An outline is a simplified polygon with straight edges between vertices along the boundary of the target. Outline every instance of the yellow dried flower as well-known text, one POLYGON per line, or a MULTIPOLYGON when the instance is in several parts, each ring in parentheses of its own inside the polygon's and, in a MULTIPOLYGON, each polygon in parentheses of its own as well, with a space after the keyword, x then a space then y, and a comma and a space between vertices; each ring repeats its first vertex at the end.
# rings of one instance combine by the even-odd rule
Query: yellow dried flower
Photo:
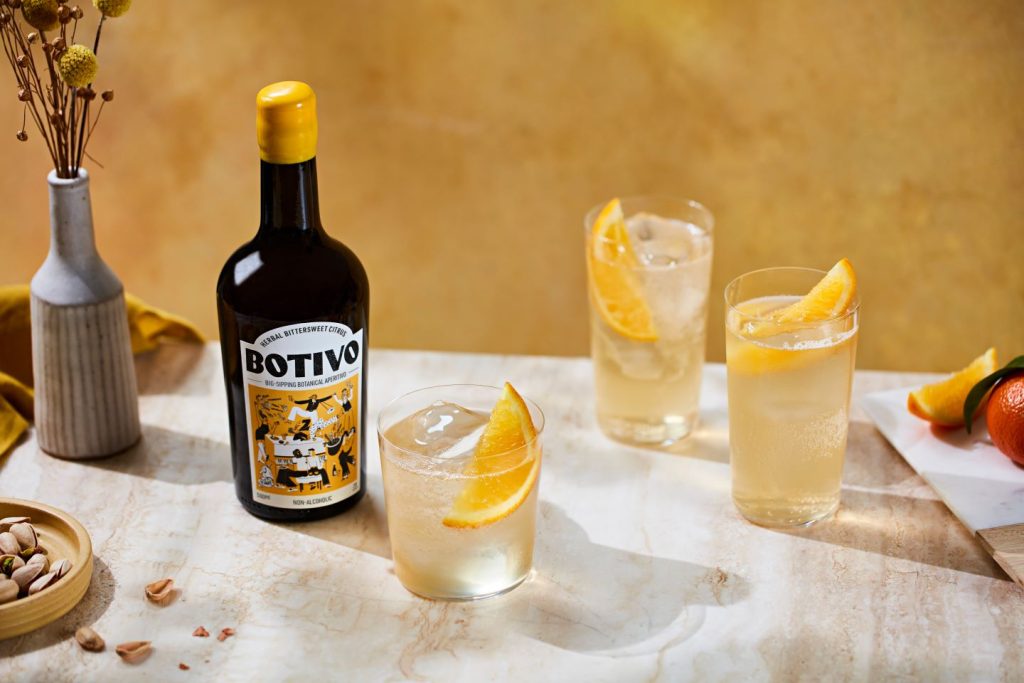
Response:
POLYGON ((57 0, 23 0, 22 6, 22 10, 25 21, 33 27, 39 30, 50 30, 58 28, 59 24, 58 13, 58 4, 57 0))
POLYGON ((132 0, 93 0, 94 5, 105 17, 118 17, 126 13, 130 8, 132 0))
POLYGON ((57 62, 59 74, 65 83, 73 87, 84 87, 93 81, 98 70, 98 59, 91 49, 83 45, 76 44, 69 47, 61 54, 57 62))

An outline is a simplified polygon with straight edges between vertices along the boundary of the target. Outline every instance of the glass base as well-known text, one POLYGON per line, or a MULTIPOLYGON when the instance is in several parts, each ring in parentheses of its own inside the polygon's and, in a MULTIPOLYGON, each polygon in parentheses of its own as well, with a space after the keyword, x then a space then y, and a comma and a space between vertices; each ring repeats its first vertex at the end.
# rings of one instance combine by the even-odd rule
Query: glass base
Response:
POLYGON ((415 596, 429 600, 451 602, 469 602, 482 600, 503 595, 513 590, 521 585, 534 575, 534 569, 530 571, 509 585, 495 591, 482 594, 458 594, 448 595, 444 594, 434 595, 430 595, 419 592, 411 588, 403 583, 403 587, 415 596))
POLYGON ((780 507, 774 510, 760 504, 755 510, 749 506, 745 507, 734 499, 734 503, 737 509, 746 520, 756 525, 768 528, 787 529, 806 528, 832 517, 839 507, 839 500, 837 499, 829 506, 809 511, 805 508, 780 507))
POLYGON ((687 416, 671 415, 653 420, 645 420, 598 415, 598 423, 601 429, 609 438, 629 445, 647 448, 666 448, 688 437, 696 427, 697 415, 693 414, 687 416))

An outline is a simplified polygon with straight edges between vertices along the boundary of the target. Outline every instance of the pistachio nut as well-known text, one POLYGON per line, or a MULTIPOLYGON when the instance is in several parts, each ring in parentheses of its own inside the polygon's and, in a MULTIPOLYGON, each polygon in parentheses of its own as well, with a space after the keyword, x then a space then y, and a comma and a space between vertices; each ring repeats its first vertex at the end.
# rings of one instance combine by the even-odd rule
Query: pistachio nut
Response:
POLYGON ((102 637, 91 628, 86 626, 78 629, 75 634, 76 640, 82 649, 92 652, 97 652, 102 651, 105 647, 105 642, 102 637))
POLYGON ((151 583, 146 586, 145 591, 147 599, 156 604, 164 604, 168 602, 173 593, 174 580, 170 578, 166 578, 151 583))
POLYGON ((20 543, 13 533, 7 531, 0 533, 0 553, 7 554, 19 554, 21 550, 20 543))
POLYGON ((115 651, 126 663, 134 663, 144 660, 150 653, 152 648, 150 641, 130 641, 116 646, 115 651))
POLYGON ((59 577, 57 576, 56 572, 52 571, 38 578, 30 584, 28 591, 29 596, 33 595, 47 588, 57 581, 59 577))
POLYGON ((26 563, 20 556, 16 555, 7 554, 0 556, 0 572, 8 576, 10 576, 13 572, 26 564, 26 563))
POLYGON ((29 557, 25 564, 28 565, 40 565, 44 574, 49 568, 49 560, 45 555, 37 553, 29 557))
POLYGON ((36 547, 33 547, 22 550, 18 553, 20 557, 26 561, 32 557, 38 554, 45 555, 42 549, 36 547))
POLYGON ((22 550, 31 548, 34 549, 38 544, 38 536, 33 526, 26 522, 14 524, 9 528, 9 533, 13 534, 19 543, 22 550))
POLYGON ((58 580, 64 576, 70 571, 72 564, 68 559, 61 559, 50 566, 50 571, 56 573, 58 580))
POLYGON ((4 604, 13 601, 18 597, 20 590, 19 584, 10 579, 4 578, 0 578, 0 604, 4 604))
POLYGON ((31 521, 31 517, 22 516, 13 516, 0 519, 0 532, 4 532, 8 531, 12 525, 22 523, 28 523, 31 521))
POLYGON ((38 564, 32 565, 26 564, 26 565, 14 571, 10 578, 17 583, 22 592, 26 592, 31 584, 44 573, 42 566, 38 564))

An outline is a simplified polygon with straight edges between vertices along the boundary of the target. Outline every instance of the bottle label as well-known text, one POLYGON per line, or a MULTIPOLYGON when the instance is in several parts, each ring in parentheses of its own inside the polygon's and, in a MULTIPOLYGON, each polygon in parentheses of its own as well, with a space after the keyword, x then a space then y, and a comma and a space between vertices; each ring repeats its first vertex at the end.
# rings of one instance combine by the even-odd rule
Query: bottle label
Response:
POLYGON ((359 467, 361 439, 359 414, 361 409, 360 382, 363 366, 363 331, 353 332, 347 325, 331 322, 314 322, 277 327, 264 333, 252 343, 240 342, 254 500, 265 505, 289 509, 305 509, 326 506, 345 500, 359 491, 359 467))

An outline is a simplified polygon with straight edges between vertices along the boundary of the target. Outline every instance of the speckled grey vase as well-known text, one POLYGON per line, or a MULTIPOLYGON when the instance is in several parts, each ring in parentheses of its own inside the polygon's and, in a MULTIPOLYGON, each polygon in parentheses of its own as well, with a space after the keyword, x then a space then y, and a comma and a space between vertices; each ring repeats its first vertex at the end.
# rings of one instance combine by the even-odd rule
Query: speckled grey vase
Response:
POLYGON ((82 170, 78 179, 60 179, 53 171, 48 175, 51 225, 51 243, 48 257, 31 282, 31 310, 36 432, 40 448, 51 455, 73 459, 97 458, 120 452, 135 443, 140 436, 137 390, 123 288, 121 282, 99 256, 95 246, 87 171, 82 170))

